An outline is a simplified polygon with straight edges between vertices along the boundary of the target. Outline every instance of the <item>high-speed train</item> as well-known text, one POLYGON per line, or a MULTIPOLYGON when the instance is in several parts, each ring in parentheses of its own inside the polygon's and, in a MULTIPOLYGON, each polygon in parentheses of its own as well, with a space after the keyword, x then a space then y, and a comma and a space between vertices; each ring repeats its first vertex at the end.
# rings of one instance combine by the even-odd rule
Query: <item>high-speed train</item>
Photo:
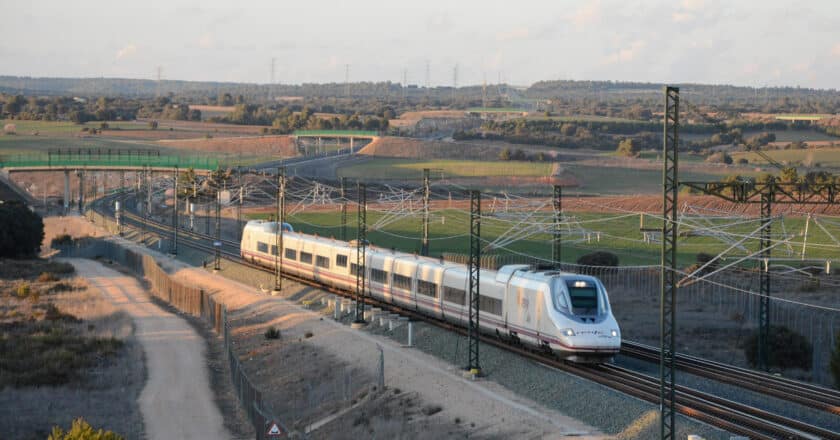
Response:
MULTIPOLYGON (((481 269, 480 274, 479 318, 481 331, 554 352, 559 356, 575 362, 606 362, 619 352, 621 342, 620 330, 611 310, 606 290, 598 278, 550 270, 538 270, 528 265, 505 265, 497 271, 481 269)), ((468 320, 468 266, 368 245, 365 258, 366 294, 380 300, 466 326, 468 320)), ((355 290, 357 268, 355 243, 292 232, 288 225, 284 224, 282 259, 284 271, 342 289, 355 290)), ((278 223, 256 220, 247 222, 242 235, 241 258, 253 263, 273 267, 277 250, 275 243, 278 223)))

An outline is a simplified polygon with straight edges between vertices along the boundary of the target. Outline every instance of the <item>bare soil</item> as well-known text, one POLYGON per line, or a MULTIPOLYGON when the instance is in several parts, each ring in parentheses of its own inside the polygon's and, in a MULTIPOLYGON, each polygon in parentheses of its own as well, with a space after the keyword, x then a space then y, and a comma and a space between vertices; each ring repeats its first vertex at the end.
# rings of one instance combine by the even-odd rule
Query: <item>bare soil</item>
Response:
POLYGON ((196 151, 217 152, 233 154, 256 154, 274 157, 291 157, 296 155, 294 140, 289 136, 261 136, 257 137, 248 137, 198 138, 179 140, 164 140, 158 142, 164 147, 196 151))

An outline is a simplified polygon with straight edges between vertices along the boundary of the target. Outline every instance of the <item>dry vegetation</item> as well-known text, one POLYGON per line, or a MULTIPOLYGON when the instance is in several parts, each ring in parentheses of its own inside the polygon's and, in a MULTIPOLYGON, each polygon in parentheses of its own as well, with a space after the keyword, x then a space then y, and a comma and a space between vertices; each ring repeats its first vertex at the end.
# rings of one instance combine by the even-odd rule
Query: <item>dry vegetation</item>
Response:
POLYGON ((95 424, 134 437, 142 434, 143 428, 136 402, 144 381, 143 355, 139 345, 134 341, 132 321, 95 291, 91 291, 83 279, 72 277, 73 267, 66 263, 37 260, 20 261, 0 260, 0 407, 15 408, 15 417, 0 418, 0 430, 6 438, 45 438, 55 424, 69 426, 73 419, 81 416, 95 424))
POLYGON ((259 137, 237 137, 186 139, 180 140, 163 140, 159 142, 163 147, 206 152, 218 152, 232 154, 257 154, 265 156, 279 156, 288 157, 296 155, 294 142, 290 136, 261 136, 259 137))

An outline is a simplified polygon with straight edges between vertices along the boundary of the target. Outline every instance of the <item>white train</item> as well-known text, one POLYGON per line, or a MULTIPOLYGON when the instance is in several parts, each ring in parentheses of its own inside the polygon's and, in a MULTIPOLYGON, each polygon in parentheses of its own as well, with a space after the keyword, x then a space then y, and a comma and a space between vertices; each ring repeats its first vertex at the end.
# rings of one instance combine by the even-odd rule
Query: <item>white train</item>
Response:
MULTIPOLYGON (((482 269, 480 273, 479 322, 482 331, 551 351, 571 361, 584 362, 603 362, 609 360, 619 351, 621 343, 620 330, 610 308, 607 292, 598 278, 549 270, 534 270, 530 265, 506 265, 495 271, 482 269)), ((468 320, 468 269, 465 265, 368 246, 365 264, 368 294, 377 299, 449 321, 465 325, 468 320)), ((282 258, 284 271, 342 289, 353 290, 356 284, 356 248, 355 243, 292 232, 285 224, 282 258)), ((277 222, 248 221, 242 234, 241 257, 247 261, 273 267, 276 253, 275 238, 277 222)))

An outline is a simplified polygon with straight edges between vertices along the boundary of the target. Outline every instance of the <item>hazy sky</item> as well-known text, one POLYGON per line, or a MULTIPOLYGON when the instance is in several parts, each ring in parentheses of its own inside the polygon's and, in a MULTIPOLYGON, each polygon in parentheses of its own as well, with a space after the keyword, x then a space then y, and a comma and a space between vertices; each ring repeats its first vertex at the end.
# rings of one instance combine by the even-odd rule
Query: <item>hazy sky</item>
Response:
POLYGON ((269 82, 271 57, 276 57, 276 81, 286 83, 345 81, 345 64, 350 64, 350 80, 401 80, 406 68, 409 83, 424 84, 429 61, 431 85, 453 84, 453 67, 458 64, 458 85, 492 83, 500 77, 508 83, 526 85, 541 79, 585 79, 720 83, 744 85, 795 85, 824 88, 840 88, 840 4, 838 0, 782 1, 769 0, 751 1, 681 0, 664 1, 392 0, 374 1, 292 0, 256 1, 212 0, 198 1, 0 0, 4 24, 0 36, 0 74, 38 76, 90 76, 154 78, 159 65, 165 79, 269 82))

